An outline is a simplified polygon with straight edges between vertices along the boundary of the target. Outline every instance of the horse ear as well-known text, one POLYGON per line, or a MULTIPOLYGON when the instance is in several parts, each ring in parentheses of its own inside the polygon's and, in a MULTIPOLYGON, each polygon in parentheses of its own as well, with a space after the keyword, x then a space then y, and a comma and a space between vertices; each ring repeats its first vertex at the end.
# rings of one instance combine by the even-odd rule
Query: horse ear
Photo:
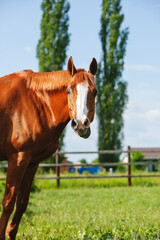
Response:
POLYGON ((70 73, 72 77, 74 76, 77 71, 73 63, 73 61, 72 56, 71 56, 68 61, 67 65, 67 69, 70 73))
POLYGON ((94 76, 96 74, 97 70, 97 62, 95 58, 93 58, 90 64, 89 69, 89 73, 93 74, 94 76))

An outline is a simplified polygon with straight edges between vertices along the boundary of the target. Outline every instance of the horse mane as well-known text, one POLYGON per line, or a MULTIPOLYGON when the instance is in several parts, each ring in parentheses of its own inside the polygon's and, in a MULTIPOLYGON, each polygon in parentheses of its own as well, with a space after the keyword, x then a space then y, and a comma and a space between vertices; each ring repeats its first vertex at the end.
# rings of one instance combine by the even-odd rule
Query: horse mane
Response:
POLYGON ((20 72, 16 73, 21 77, 24 78, 27 80, 27 88, 29 88, 35 90, 46 90, 50 91, 55 90, 61 90, 68 87, 68 85, 71 86, 77 85, 77 84, 86 80, 86 76, 87 74, 87 78, 90 82, 94 82, 94 78, 92 74, 88 73, 83 69, 77 69, 77 72, 73 78, 71 76, 68 70, 55 71, 51 72, 46 72, 42 73, 34 72, 31 70, 24 70, 20 72))
POLYGON ((40 73, 32 72, 27 78, 27 87, 34 90, 50 90, 50 91, 54 89, 55 90, 59 90, 63 89, 63 88, 68 86, 68 84, 70 81, 71 77, 68 71, 60 70, 62 71, 57 71, 40 73))

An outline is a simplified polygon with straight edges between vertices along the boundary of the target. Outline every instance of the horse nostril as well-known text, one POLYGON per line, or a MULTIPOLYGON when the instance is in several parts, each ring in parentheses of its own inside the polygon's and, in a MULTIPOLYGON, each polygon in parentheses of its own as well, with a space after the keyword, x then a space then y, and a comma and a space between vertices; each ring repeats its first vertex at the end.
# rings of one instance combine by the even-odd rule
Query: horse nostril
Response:
POLYGON ((84 122, 84 126, 88 128, 90 126, 90 122, 88 118, 86 118, 86 120, 84 122))
POLYGON ((74 129, 77 125, 77 122, 73 119, 72 118, 71 125, 74 129))

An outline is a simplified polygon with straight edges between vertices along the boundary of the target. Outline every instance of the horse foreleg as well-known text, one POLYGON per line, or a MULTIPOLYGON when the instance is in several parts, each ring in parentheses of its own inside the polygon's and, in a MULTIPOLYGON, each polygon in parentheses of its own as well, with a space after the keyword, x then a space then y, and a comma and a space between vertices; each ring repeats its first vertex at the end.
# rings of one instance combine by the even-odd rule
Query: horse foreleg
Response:
POLYGON ((8 221, 11 214, 14 208, 14 206, 16 199, 17 194, 23 177, 25 172, 28 165, 29 159, 30 161, 29 156, 28 156, 23 152, 21 152, 14 154, 8 158, 8 166, 6 184, 4 196, 2 203, 3 207, 1 216, 0 221, 0 240, 4 240, 5 238, 5 233, 8 221))
POLYGON ((12 220, 11 221, 7 228, 7 235, 9 240, 11 240, 15 239, 18 229, 19 224, 23 214, 25 211, 27 207, 29 199, 30 191, 33 180, 36 172, 38 168, 38 165, 29 165, 26 171, 21 184, 17 197, 16 206, 16 210, 12 220))

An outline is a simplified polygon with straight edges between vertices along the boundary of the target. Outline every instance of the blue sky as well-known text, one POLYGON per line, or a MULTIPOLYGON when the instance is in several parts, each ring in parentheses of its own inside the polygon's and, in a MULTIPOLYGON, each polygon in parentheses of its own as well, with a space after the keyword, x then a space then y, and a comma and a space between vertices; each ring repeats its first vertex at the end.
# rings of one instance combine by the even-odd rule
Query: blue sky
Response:
MULTIPOLYGON (((128 83, 128 91, 129 99, 127 107, 124 114, 125 123, 124 130, 124 138, 123 145, 125 149, 128 144, 134 147, 160 147, 160 45, 159 41, 160 37, 160 0, 122 0, 122 10, 125 16, 123 27, 129 27, 130 32, 125 60, 125 67, 123 77, 128 83)), ((0 7, 0 76, 25 69, 31 69, 38 72, 38 61, 36 58, 36 47, 40 34, 40 23, 42 13, 40 7, 42 0, 0 0, 0 7)), ((90 61, 94 56, 99 62, 101 58, 101 46, 98 34, 100 27, 100 17, 101 11, 100 0, 70 0, 71 7, 70 12, 70 28, 71 38, 70 45, 67 52, 68 57, 72 55, 76 66, 81 67, 88 68, 90 61)), ((72 131, 69 124, 67 128, 65 151, 97 150, 97 121, 95 117, 95 121, 92 124, 92 134, 90 138, 86 140, 79 137, 72 131)), ((95 155, 75 156, 69 155, 69 160, 76 161, 84 156, 89 162, 97 157, 95 155)), ((64 69, 67 69, 65 64, 64 69)))

